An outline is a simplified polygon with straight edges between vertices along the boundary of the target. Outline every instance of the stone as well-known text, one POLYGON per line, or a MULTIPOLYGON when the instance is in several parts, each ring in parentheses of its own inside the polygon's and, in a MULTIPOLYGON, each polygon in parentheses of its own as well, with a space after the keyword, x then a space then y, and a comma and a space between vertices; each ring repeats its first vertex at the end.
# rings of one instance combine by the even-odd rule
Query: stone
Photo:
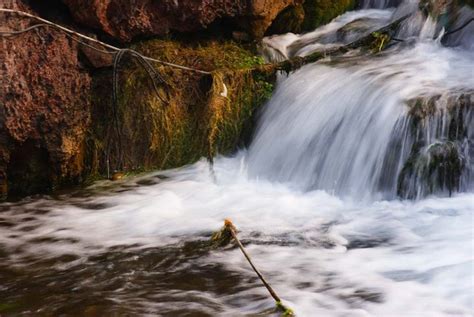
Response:
POLYGON ((166 0, 138 0, 133 2, 125 0, 62 0, 69 8, 71 13, 77 22, 85 26, 97 29, 122 42, 128 42, 140 37, 163 36, 173 32, 184 33, 199 32, 226 19, 233 27, 231 31, 246 31, 254 38, 261 38, 280 12, 291 5, 303 2, 299 0, 275 0, 271 1, 261 0, 206 0, 188 1, 166 0))
MULTIPOLYGON (((11 166, 28 166, 27 162, 12 162, 11 153, 18 153, 18 159, 28 160, 30 156, 22 154, 29 149, 37 150, 41 163, 46 159, 50 173, 45 180, 41 171, 36 178, 30 174, 28 179, 51 184, 67 179, 77 178, 81 173, 83 141, 90 119, 90 92, 91 78, 88 72, 83 66, 79 58, 78 44, 59 32, 43 29, 11 37, 0 38, 0 116, 0 171, 11 170, 11 166)), ((22 30, 32 23, 27 19, 21 19, 9 14, 2 14, 2 27, 11 30, 22 30)), ((17 0, 5 0, 2 7, 32 12, 30 8, 25 2, 17 0)), ((26 174, 17 169, 14 177, 8 177, 10 183, 21 183, 26 174)))

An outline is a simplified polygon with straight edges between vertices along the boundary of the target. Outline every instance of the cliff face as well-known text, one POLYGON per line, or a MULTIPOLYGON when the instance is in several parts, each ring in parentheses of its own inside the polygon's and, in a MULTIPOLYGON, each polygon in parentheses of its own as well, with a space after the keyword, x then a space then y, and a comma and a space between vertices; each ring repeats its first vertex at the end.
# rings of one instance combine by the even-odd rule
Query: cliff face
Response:
MULTIPOLYGON (((0 38, 0 169, 8 175, 10 190, 22 194, 41 191, 48 188, 59 179, 74 179, 78 177, 81 166, 81 149, 86 129, 90 120, 89 102, 91 78, 79 60, 77 44, 58 32, 44 29, 12 37, 0 38)), ((23 19, 13 18, 2 15, 1 28, 12 30, 25 29, 31 22, 23 19)), ((23 3, 15 1, 5 1, 1 7, 14 8, 30 12, 29 7, 23 3)))
POLYGON ((96 28, 121 41, 128 42, 137 37, 150 36, 162 36, 172 32, 197 32, 207 28, 212 24, 225 21, 236 29, 246 31, 252 36, 256 38, 262 37, 272 22, 282 10, 303 0, 207 0, 190 1, 172 0, 140 0, 136 1, 108 0, 63 0, 70 10, 74 17, 79 23, 96 28))
MULTIPOLYGON (((165 42, 139 42, 145 38, 162 38, 169 34, 184 33, 195 35, 210 28, 222 38, 235 31, 243 32, 247 39, 257 39, 269 32, 300 31, 305 16, 321 9, 317 6, 303 6, 304 0, 112 0, 48 0, 43 3, 26 0, 3 0, 1 7, 16 9, 55 19, 71 28, 83 27, 120 42, 130 44, 147 54, 165 60, 212 71, 227 71, 216 77, 196 76, 167 69, 158 69, 171 85, 159 87, 165 97, 157 99, 150 87, 148 78, 130 61, 121 73, 121 91, 118 128, 111 128, 111 56, 91 51, 52 28, 42 28, 26 33, 0 39, 0 198, 8 190, 9 194, 22 195, 45 192, 68 183, 80 183, 84 178, 96 175, 104 175, 107 169, 119 166, 125 170, 172 167, 192 162, 200 157, 230 151, 237 146, 242 135, 250 131, 252 113, 271 91, 270 78, 255 78, 244 69, 261 61, 254 58, 254 48, 224 41, 205 43, 196 35, 191 43, 165 42), (228 91, 224 98, 221 91, 224 82, 228 91), (123 142, 129 145, 120 149, 117 144, 123 142), (123 140, 115 140, 118 130, 123 140), (140 129, 145 123, 150 129, 140 129)), ((36 22, 10 14, 0 13, 0 27, 1 31, 24 29, 36 22)))

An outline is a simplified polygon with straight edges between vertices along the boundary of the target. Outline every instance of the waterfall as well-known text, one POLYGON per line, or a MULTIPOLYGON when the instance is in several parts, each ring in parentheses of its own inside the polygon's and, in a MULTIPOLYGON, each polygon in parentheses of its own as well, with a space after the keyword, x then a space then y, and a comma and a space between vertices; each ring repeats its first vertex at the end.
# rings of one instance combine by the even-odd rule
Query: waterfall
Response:
MULTIPOLYGON (((349 62, 325 61, 304 67, 288 77, 282 74, 275 93, 262 113, 255 137, 248 151, 249 174, 253 177, 264 178, 285 183, 304 190, 319 189, 353 197, 419 198, 433 193, 450 194, 454 191, 468 191, 473 188, 472 146, 474 123, 472 108, 474 101, 473 55, 470 51, 446 49, 433 39, 436 23, 430 17, 421 23, 416 41, 372 58, 353 58, 349 62)), ((324 47, 320 35, 329 29, 334 33, 352 22, 355 14, 373 17, 375 12, 369 10, 349 14, 336 20, 324 29, 311 33, 312 41, 303 41, 304 36, 291 40, 275 36, 266 40, 269 47, 277 47, 286 56, 305 55, 319 44, 324 47)))
MULTIPOLYGON (((306 66, 290 74, 279 74, 273 96, 261 110, 251 145, 229 157, 216 156, 211 165, 207 158, 180 168, 140 174, 115 181, 103 180, 81 190, 36 197, 0 204, 0 315, 256 316, 278 315, 274 303, 237 247, 216 247, 211 235, 222 227, 224 219, 231 219, 254 262, 288 306, 300 317, 391 316, 474 317, 473 294, 474 259, 473 228, 474 204, 474 59, 471 27, 451 35, 439 25, 438 18, 430 18, 418 9, 417 1, 407 0, 393 8, 397 1, 363 1, 364 9, 346 13, 328 24, 306 34, 289 34, 264 38, 262 50, 269 61, 281 60, 346 44, 400 17, 411 14, 395 36, 403 41, 394 41, 380 53, 356 50, 306 66)), ((457 28, 468 20, 472 10, 463 7, 453 25, 457 28)))

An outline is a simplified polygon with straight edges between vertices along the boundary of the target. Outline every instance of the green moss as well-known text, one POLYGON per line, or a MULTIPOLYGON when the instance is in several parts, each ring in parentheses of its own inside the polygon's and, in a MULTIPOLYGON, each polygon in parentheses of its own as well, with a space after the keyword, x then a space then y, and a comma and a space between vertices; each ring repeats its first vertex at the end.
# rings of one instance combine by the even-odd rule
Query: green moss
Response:
POLYGON ((372 52, 377 53, 382 51, 390 41, 390 37, 389 35, 385 33, 374 32, 373 31, 372 36, 374 39, 370 46, 372 52))
POLYGON ((278 310, 282 312, 281 316, 284 317, 288 317, 295 316, 293 310, 287 307, 283 304, 280 302, 276 302, 277 311, 278 310))
POLYGON ((251 70, 256 66, 264 64, 263 58, 256 56, 250 51, 232 42, 210 42, 199 45, 188 45, 174 41, 154 40, 138 44, 133 48, 145 54, 161 60, 212 72, 210 76, 155 64, 162 81, 155 90, 147 73, 136 62, 128 62, 120 73, 120 90, 116 114, 119 123, 117 128, 114 121, 115 116, 110 97, 110 73, 96 77, 95 118, 94 128, 87 140, 89 175, 100 174, 104 175, 117 169, 128 171, 172 168, 195 162, 202 157, 211 157, 218 153, 227 154, 235 150, 242 142, 242 136, 251 129, 253 112, 271 95, 272 88, 271 77, 255 73, 251 70))
POLYGON ((307 31, 312 30, 320 26, 329 22, 336 17, 349 10, 354 9, 355 5, 355 0, 307 0, 303 3, 305 14, 305 18, 303 24, 303 30, 307 31))

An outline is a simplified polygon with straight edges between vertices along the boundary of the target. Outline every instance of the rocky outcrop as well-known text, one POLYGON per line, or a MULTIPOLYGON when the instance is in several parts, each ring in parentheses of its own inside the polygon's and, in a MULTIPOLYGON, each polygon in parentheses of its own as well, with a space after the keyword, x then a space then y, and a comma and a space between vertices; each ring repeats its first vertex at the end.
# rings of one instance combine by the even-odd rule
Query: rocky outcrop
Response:
POLYGON ((417 98, 407 102, 410 112, 410 118, 409 122, 410 132, 408 138, 412 140, 408 158, 403 167, 398 179, 398 195, 404 198, 418 198, 433 194, 448 194, 469 189, 472 185, 474 173, 474 163, 470 160, 474 150, 470 141, 473 135, 474 111, 473 113, 474 95, 471 91, 467 93, 455 93, 417 98))
POLYGON ((75 19, 82 24, 100 30, 121 41, 128 42, 137 37, 156 36, 162 36, 172 32, 188 33, 200 31, 220 22, 224 22, 236 30, 244 30, 256 38, 262 37, 277 15, 286 8, 302 1, 298 0, 204 0, 195 1, 163 0, 158 1, 152 0, 127 1, 121 0, 63 0, 70 10, 75 19))
MULTIPOLYGON (((77 179, 81 171, 83 142, 86 130, 90 120, 90 104, 89 100, 91 79, 89 74, 83 67, 78 56, 77 44, 62 34, 49 30, 39 30, 7 38, 0 38, 0 112, 0 172, 7 175, 11 193, 26 194, 43 191, 57 184, 72 179, 77 179)), ((22 29, 30 25, 29 21, 2 15, 2 28, 13 30, 22 29)), ((2 3, 2 7, 31 11, 29 7, 22 2, 14 0, 8 0, 2 3)))
MULTIPOLYGON (((150 88, 149 77, 132 62, 122 69, 118 109, 111 103, 112 58, 79 45, 63 34, 51 28, 34 31, 0 39, 0 164, 0 198, 8 188, 10 194, 24 195, 46 191, 68 183, 78 183, 88 176, 106 175, 107 170, 138 170, 174 167, 193 162, 201 157, 231 152, 251 129, 253 112, 271 92, 272 84, 268 74, 255 74, 248 69, 263 61, 253 56, 252 51, 226 42, 207 42, 201 38, 188 45, 174 41, 154 41, 138 44, 137 48, 144 53, 168 61, 214 72, 212 77, 162 68, 157 69, 167 82, 157 92, 150 88)), ((79 25, 119 41, 140 43, 143 38, 161 36, 171 33, 197 33, 210 28, 219 35, 238 34, 240 39, 259 39, 272 27, 272 32, 300 31, 306 15, 321 9, 317 6, 303 6, 303 0, 200 0, 191 1, 171 0, 139 0, 133 1, 113 0, 69 0, 38 2, 23 0, 3 0, 2 7, 23 10, 52 19, 75 29, 79 25)), ((31 21, 2 13, 1 30, 18 30, 31 26, 31 21)), ((332 18, 343 11, 337 10, 330 13, 332 18)))
POLYGON ((112 103, 111 94, 102 93, 111 90, 110 72, 106 71, 95 77, 94 87, 93 126, 87 139, 88 175, 101 175, 112 174, 115 170, 139 171, 170 168, 192 163, 203 157, 213 157, 216 153, 227 154, 235 150, 252 130, 252 120, 254 111, 272 94, 271 75, 252 72, 250 69, 263 63, 263 59, 255 56, 251 52, 234 43, 209 41, 202 41, 198 47, 181 42, 165 40, 152 40, 138 43, 135 48, 147 55, 158 59, 212 72, 212 76, 168 67, 158 67, 154 86, 151 78, 140 65, 128 60, 121 66, 117 103, 112 103))
POLYGON ((258 39, 267 34, 308 31, 328 22, 345 11, 353 9, 357 4, 355 0, 203 0, 192 1, 164 0, 159 1, 147 0, 130 1, 122 0, 62 0, 69 8, 76 21, 83 25, 97 29, 123 42, 129 42, 133 39, 154 36, 162 36, 172 33, 192 33, 215 27, 219 33, 246 32, 254 39, 258 39))

